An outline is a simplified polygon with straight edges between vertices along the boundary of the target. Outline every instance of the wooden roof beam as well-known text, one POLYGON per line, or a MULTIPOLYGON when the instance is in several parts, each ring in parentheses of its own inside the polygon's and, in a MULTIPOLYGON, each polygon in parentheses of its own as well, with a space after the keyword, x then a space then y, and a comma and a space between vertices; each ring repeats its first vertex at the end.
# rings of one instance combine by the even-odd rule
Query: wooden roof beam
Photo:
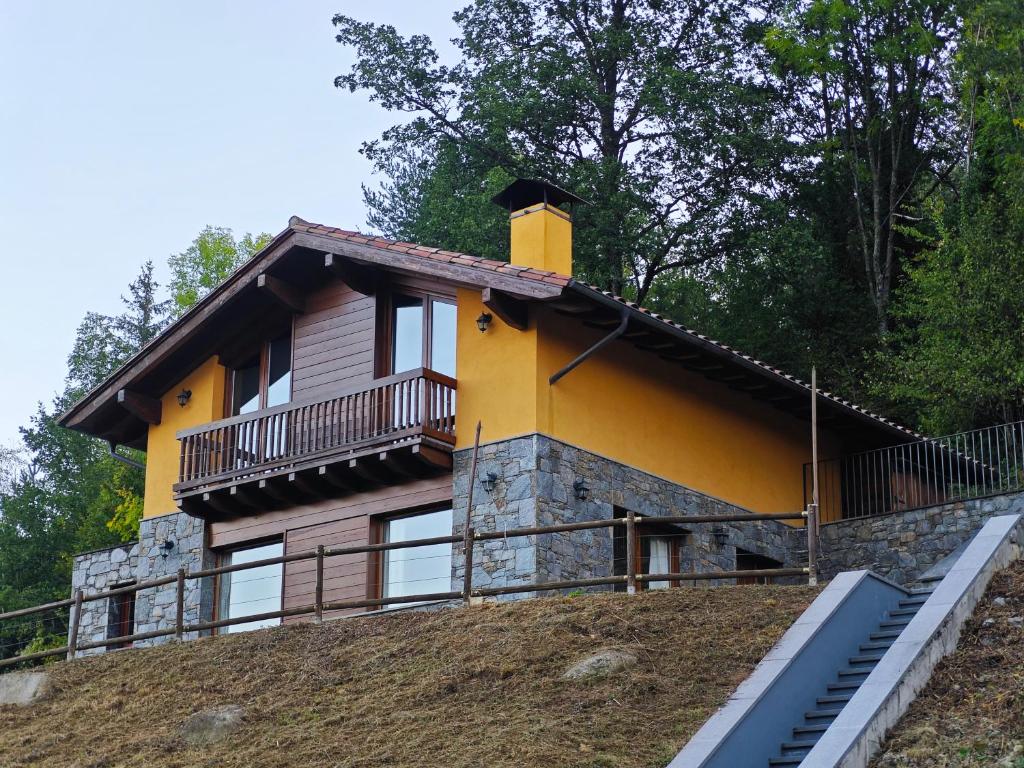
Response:
POLYGON ((260 273, 257 278, 257 287, 292 313, 301 314, 305 313, 305 299, 301 292, 294 286, 280 279, 265 273, 260 273))
POLYGON ((528 326, 528 309, 526 303, 516 299, 501 291, 486 286, 482 291, 482 302, 491 312, 502 320, 507 325, 517 330, 524 331, 528 326))
POLYGON ((125 389, 120 389, 116 396, 116 402, 125 410, 148 424, 155 425, 161 424, 162 406, 161 400, 125 389))
POLYGON ((343 282, 357 292, 368 296, 377 293, 378 282, 377 275, 373 269, 356 263, 348 259, 329 252, 324 254, 324 266, 343 282))

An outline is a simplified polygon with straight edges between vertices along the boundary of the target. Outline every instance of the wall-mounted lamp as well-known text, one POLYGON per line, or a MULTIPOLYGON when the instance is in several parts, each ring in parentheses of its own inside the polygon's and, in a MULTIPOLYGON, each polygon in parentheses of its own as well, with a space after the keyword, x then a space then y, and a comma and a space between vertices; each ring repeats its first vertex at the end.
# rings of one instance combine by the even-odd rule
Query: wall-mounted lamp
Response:
POLYGON ((477 326, 481 333, 486 332, 492 319, 492 314, 484 312, 477 317, 477 326))
POLYGON ((585 501, 587 498, 589 493, 589 489, 585 482, 582 478, 578 478, 573 481, 573 491, 575 498, 581 501, 585 501))
POLYGON ((481 481, 484 490, 488 493, 492 493, 495 488, 497 478, 497 474, 494 472, 487 472, 481 481))
POLYGON ((159 545, 161 557, 167 558, 171 551, 175 546, 175 541, 167 539, 159 545))
POLYGON ((192 395, 192 391, 189 389, 183 389, 176 397, 178 403, 180 407, 184 407, 188 402, 192 395))
POLYGON ((725 528, 717 527, 712 530, 712 536, 715 543, 718 548, 723 548, 728 544, 729 538, 728 532, 725 528))

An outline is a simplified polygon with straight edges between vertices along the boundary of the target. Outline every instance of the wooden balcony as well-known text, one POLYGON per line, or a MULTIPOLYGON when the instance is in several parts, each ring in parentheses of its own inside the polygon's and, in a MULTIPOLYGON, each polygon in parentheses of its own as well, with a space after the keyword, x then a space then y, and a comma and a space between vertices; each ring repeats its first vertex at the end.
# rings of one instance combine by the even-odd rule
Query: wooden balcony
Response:
POLYGON ((177 432, 180 445, 179 481, 172 487, 180 508, 193 514, 243 514, 347 494, 450 471, 455 437, 455 380, 428 369, 416 369, 356 387, 340 389, 328 398, 293 402, 177 432))

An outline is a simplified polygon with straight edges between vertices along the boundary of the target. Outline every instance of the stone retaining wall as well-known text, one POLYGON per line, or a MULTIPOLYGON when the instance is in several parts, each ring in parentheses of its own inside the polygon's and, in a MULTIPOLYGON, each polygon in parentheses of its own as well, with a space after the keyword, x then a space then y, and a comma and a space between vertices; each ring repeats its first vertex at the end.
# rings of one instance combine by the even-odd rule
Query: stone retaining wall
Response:
POLYGON ((970 540, 989 518, 1003 514, 1024 512, 1024 493, 1018 493, 940 505, 876 516, 851 519, 822 525, 819 572, 825 580, 844 570, 867 569, 901 584, 911 583, 966 541, 970 540))
MULTIPOLYGON (((474 498, 473 524, 478 530, 487 531, 613 518, 616 508, 648 516, 737 514, 748 510, 542 435, 532 435, 483 445, 480 451, 474 498), (587 499, 576 499, 573 484, 581 479, 587 487, 587 499), (486 491, 482 481, 492 472, 495 477, 493 492, 486 491)), ((482 542, 474 569, 474 586, 485 587, 612 576, 613 563, 613 534, 610 528, 482 542)), ((802 531, 775 520, 756 523, 732 523, 720 525, 727 537, 725 545, 716 543, 711 526, 704 524, 680 531, 687 534, 679 570, 683 571, 733 570, 736 566, 736 547, 775 559, 787 566, 804 566, 806 545, 802 531)), ((455 533, 461 533, 465 519, 471 449, 455 453, 453 514, 455 533)), ((453 557, 453 589, 460 589, 464 572, 462 548, 457 545, 453 557)))

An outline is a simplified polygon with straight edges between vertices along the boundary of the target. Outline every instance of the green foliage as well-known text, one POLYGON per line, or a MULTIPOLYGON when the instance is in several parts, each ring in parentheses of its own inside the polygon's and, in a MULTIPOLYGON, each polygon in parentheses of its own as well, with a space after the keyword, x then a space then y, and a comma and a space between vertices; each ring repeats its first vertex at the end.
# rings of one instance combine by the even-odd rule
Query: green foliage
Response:
POLYGON ((961 170, 960 193, 934 200, 929 214, 937 231, 936 245, 912 268, 896 309, 903 328, 881 357, 888 375, 878 385, 879 392, 889 398, 895 408, 916 419, 930 432, 947 432, 1024 417, 1024 216, 1024 22, 1024 7, 1002 0, 982 0, 968 17, 959 61, 963 122, 970 127, 968 159, 961 170))
POLYGON ((272 236, 264 232, 255 236, 246 233, 240 240, 236 240, 231 230, 227 228, 206 226, 186 250, 170 257, 168 261, 172 274, 169 286, 174 315, 179 316, 190 308, 238 267, 271 241, 272 236))
POLYGON ((778 152, 783 133, 770 89, 754 72, 761 29, 751 6, 741 0, 721 0, 712 4, 681 0, 653 3, 607 0, 583 3, 536 0, 477 0, 455 15, 461 59, 453 67, 441 64, 430 40, 422 36, 403 38, 391 27, 335 16, 338 40, 356 51, 355 65, 335 80, 338 87, 363 91, 387 109, 414 115, 362 149, 388 179, 379 192, 366 191, 370 223, 389 234, 479 254, 506 256, 508 236, 486 199, 514 176, 550 179, 594 202, 576 211, 575 262, 577 275, 611 290, 644 298, 658 277, 720 257, 726 216, 758 204, 780 164, 778 152))

